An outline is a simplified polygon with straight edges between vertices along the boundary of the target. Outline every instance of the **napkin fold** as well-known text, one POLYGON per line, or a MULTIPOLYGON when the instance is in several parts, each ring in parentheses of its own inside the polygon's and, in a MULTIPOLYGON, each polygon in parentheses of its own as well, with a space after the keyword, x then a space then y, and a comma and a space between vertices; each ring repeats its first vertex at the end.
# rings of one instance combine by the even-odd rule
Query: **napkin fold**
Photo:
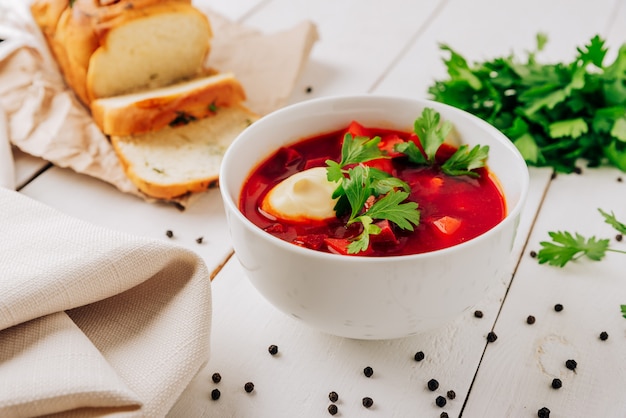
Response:
POLYGON ((167 242, 137 237, 99 227, 65 215, 17 192, 0 188, 0 264, 2 271, 0 278, 0 417, 58 416, 69 417, 164 417, 187 385, 208 359, 211 317, 211 291, 209 274, 203 261, 194 252, 167 242))
MULTIPOLYGON (((0 108, 7 113, 9 141, 23 152, 42 158, 55 164, 108 182, 123 192, 137 195, 149 201, 126 176, 111 144, 94 123, 89 112, 66 85, 45 41, 29 10, 32 0, 0 0, 0 43, 0 108)), ((210 9, 206 0, 193 2, 210 20, 213 32, 212 47, 205 65, 223 72, 232 72, 240 80, 246 91, 248 107, 262 115, 284 106, 288 100, 318 35, 315 25, 309 21, 303 21, 291 28, 269 34, 233 22, 210 9)), ((176 202, 183 206, 187 205, 186 198, 176 202)))

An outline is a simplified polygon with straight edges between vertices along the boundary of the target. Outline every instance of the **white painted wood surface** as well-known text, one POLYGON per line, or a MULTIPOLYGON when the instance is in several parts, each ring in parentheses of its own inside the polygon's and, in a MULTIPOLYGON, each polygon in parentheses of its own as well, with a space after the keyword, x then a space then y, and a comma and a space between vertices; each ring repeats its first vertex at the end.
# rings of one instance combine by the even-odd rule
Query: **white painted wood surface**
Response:
MULTIPOLYGON (((452 417, 536 417, 539 407, 551 408, 551 417, 626 417, 626 321, 619 312, 619 304, 626 304, 626 258, 613 253, 600 263, 583 262, 560 269, 540 265, 529 255, 552 230, 573 230, 588 235, 615 236, 596 211, 598 207, 615 212, 619 219, 626 219, 626 175, 612 169, 585 169, 581 175, 559 175, 552 181, 549 169, 531 169, 531 191, 521 224, 510 274, 487 294, 478 308, 485 313, 480 320, 468 312, 450 325, 412 338, 390 341, 353 341, 321 334, 274 310, 250 285, 232 252, 218 190, 207 192, 184 213, 170 206, 148 204, 97 180, 55 167, 39 173, 45 162, 18 154, 16 160, 18 184, 25 185, 21 192, 83 220, 136 234, 166 239, 165 230, 173 230, 175 241, 198 252, 217 274, 213 282, 214 317, 210 360, 170 412, 170 417, 328 417, 328 391, 338 392, 339 417, 438 417, 444 410, 452 417), (435 405, 435 397, 451 389, 457 394, 443 409, 435 405), (438 379, 441 387, 433 393, 425 387, 430 378, 438 379), (579 362, 575 374, 563 366, 569 357, 579 362), (367 411, 360 403, 364 395, 374 399, 374 407, 367 411), (549 386, 553 377, 562 378, 563 386, 558 392, 549 386), (278 345, 280 354, 272 358, 266 350, 270 344, 278 345), (223 394, 217 402, 210 399, 210 391, 218 387, 223 394), (492 329, 500 338, 488 345, 485 336, 492 329), (374 377, 367 379, 361 371, 368 365, 374 369, 374 377), (242 386, 251 380, 256 390, 248 395, 242 386), (426 360, 416 363, 412 355, 422 350, 426 360), (214 371, 223 375, 219 385, 210 380, 214 371), (609 333, 607 342, 597 339, 601 330, 609 333), (527 315, 538 318, 534 325, 525 324, 527 315), (552 307, 561 302, 565 309, 557 314, 552 307)), ((571 1, 418 0, 318 0, 237 0, 205 2, 228 18, 270 33, 309 19, 317 24, 321 37, 292 96, 292 102, 334 94, 369 93, 427 97, 427 87, 446 74, 438 45, 445 42, 472 61, 533 49, 537 31, 549 34, 549 44, 539 58, 547 61, 572 59, 577 47, 598 32, 614 50, 626 40, 626 2, 621 0, 571 1)), ((625 250, 626 243, 611 242, 625 250)))

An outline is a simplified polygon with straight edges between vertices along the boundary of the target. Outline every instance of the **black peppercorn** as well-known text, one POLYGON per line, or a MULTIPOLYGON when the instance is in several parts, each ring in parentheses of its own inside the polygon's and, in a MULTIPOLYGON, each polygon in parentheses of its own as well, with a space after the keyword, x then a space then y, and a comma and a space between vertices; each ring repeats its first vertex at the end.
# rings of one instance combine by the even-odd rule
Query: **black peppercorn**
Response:
POLYGON ((483 316, 483 312, 479 310, 477 310, 474 312, 474 316, 477 318, 482 318, 483 316))
POLYGON ((334 403, 338 401, 338 396, 337 392, 333 391, 332 390, 329 394, 329 400, 334 403))
POLYGON ((373 399, 369 397, 364 397, 362 400, 362 405, 366 408, 370 408, 372 405, 373 407, 373 399))
POLYGON ((542 407, 542 408, 538 410, 538 418, 549 418, 550 414, 550 410, 546 407, 542 407))
POLYGON ((576 361, 572 359, 568 359, 565 363, 565 366, 570 370, 575 370, 577 366, 577 362, 576 361))
POLYGON ((196 241, 198 244, 202 244, 203 240, 203 237, 198 237, 196 240, 196 241))
POLYGON ((557 312, 559 312, 563 310, 563 305, 561 304, 557 304, 554 306, 554 310, 557 312))
POLYGON ((422 361, 425 357, 425 355, 423 351, 417 351, 414 356, 414 360, 418 362, 422 361))
POLYGON ((330 415, 336 415, 338 413, 338 409, 337 405, 333 404, 332 404, 328 406, 328 411, 330 415))
POLYGON ((244 386, 244 390, 248 393, 251 393, 254 389, 254 384, 251 382, 246 382, 244 386))
POLYGON ((268 347, 268 352, 272 355, 276 355, 278 352, 278 347, 275 345, 273 344, 268 347))
POLYGON ((438 381, 436 379, 432 379, 428 381, 427 386, 429 390, 434 391, 437 389, 438 389, 439 385, 438 381))
POLYGON ((534 316, 533 315, 529 315, 526 320, 527 324, 531 325, 535 323, 536 320, 534 316))
POLYGON ((442 407, 444 407, 446 404, 447 403, 446 398, 445 398, 442 396, 438 396, 435 401, 437 406, 442 407))
POLYGON ((498 337, 497 336, 494 332, 489 332, 487 336, 487 340, 490 344, 491 343, 496 341, 498 337))
POLYGON ((220 398, 221 394, 222 393, 218 390, 220 389, 213 389, 211 393, 211 396, 212 400, 218 400, 220 398))
POLYGON ((306 91, 307 94, 311 93, 313 89, 312 88, 311 86, 308 86, 305 91, 306 91))
POLYGON ((607 340, 609 336, 607 332, 603 331, 602 331, 599 336, 600 340, 605 341, 607 340))
POLYGON ((454 390, 448 390, 446 396, 447 394, 447 396, 450 400, 454 400, 456 396, 456 394, 454 390))
POLYGON ((173 232, 172 230, 168 230, 166 231, 166 235, 168 238, 172 238, 173 236, 173 232))
POLYGON ((618 177, 617 180, 617 182, 622 182, 623 181, 622 177, 618 177))
POLYGON ((530 253, 530 257, 535 258, 537 257, 537 252, 533 250, 531 250, 530 253))
POLYGON ((369 378, 373 375, 373 370, 372 368, 368 366, 369 367, 365 367, 363 371, 364 375, 369 378))
POLYGON ((582 169, 579 167, 574 167, 573 172, 576 174, 582 174, 582 169))
POLYGON ((558 378, 554 378, 551 384, 552 388, 557 389, 558 389, 562 387, 562 381, 559 379, 558 378))
POLYGON ((440 417, 441 418, 449 418, 449 416, 447 412, 441 412, 440 417))
POLYGON ((217 373, 217 372, 212 375, 212 381, 215 383, 219 383, 221 381, 221 377, 220 373, 217 373))
POLYGON ((623 240, 623 236, 622 234, 618 234, 615 236, 615 240, 619 242, 621 242, 623 240))

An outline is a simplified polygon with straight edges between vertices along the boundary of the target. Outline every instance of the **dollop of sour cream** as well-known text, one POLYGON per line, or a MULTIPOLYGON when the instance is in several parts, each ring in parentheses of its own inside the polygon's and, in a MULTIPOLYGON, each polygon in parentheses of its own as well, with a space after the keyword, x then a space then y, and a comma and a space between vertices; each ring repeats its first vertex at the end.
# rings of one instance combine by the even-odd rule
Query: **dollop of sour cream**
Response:
POLYGON ((313 220, 319 221, 335 217, 334 207, 337 199, 332 199, 332 194, 337 187, 337 183, 328 181, 326 175, 326 167, 315 167, 292 175, 273 187, 264 198, 261 206, 262 210, 278 219, 301 222, 313 220))

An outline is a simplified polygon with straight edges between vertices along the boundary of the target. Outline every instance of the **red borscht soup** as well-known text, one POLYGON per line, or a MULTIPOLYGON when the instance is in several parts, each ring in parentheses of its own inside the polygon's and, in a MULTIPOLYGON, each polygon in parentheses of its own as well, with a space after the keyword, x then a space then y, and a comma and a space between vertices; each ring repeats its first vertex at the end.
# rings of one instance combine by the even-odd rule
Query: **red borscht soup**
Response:
POLYGON ((348 224, 350 213, 341 213, 337 216, 324 220, 290 221, 276 218, 261 209, 263 200, 268 192, 278 184, 296 173, 315 167, 327 167, 327 160, 338 162, 342 160, 342 144, 348 132, 354 137, 381 137, 377 147, 384 153, 384 158, 377 158, 361 163, 365 166, 383 171, 405 182, 410 188, 405 202, 416 202, 419 212, 419 222, 411 228, 402 228, 390 221, 374 219, 378 233, 370 235, 367 248, 353 255, 378 257, 416 254, 442 249, 465 242, 487 231, 502 221, 506 214, 506 203, 497 183, 486 166, 473 169, 473 175, 448 175, 441 167, 458 148, 444 143, 436 151, 436 165, 422 165, 413 163, 405 154, 395 151, 397 143, 413 142, 420 150, 424 149, 416 133, 362 126, 357 122, 353 122, 344 129, 307 138, 280 149, 256 167, 247 180, 241 193, 239 205, 243 214, 261 229, 287 242, 314 250, 349 255, 348 245, 363 232, 364 224, 357 222, 348 224))

